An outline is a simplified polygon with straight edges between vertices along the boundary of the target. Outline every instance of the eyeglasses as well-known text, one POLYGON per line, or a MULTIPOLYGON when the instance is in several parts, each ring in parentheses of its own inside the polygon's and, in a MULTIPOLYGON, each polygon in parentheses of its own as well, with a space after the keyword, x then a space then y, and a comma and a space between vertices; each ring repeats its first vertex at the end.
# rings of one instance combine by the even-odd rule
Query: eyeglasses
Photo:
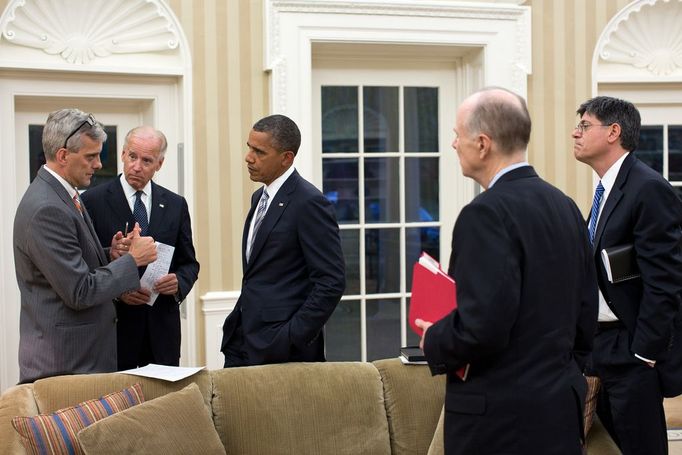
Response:
POLYGON ((578 130, 581 135, 584 134, 585 131, 591 127, 609 127, 614 124, 613 123, 609 124, 592 124, 585 122, 579 122, 574 128, 574 130, 578 130))
POLYGON ((69 134, 64 142, 63 148, 67 149, 67 144, 69 139, 73 136, 86 124, 90 126, 91 128, 97 124, 96 120, 92 114, 88 114, 88 116, 85 121, 84 121, 76 128, 69 134))

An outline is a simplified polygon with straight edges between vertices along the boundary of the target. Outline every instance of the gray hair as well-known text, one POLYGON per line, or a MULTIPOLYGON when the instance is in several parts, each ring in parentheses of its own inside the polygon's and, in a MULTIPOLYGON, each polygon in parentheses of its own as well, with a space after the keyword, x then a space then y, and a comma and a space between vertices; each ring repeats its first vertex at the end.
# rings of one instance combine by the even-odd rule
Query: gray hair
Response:
POLYGON ((160 156, 164 158, 167 147, 167 140, 165 136, 161 131, 154 128, 150 126, 142 125, 144 126, 139 126, 132 129, 125 136, 123 148, 125 149, 128 147, 129 141, 133 136, 138 137, 144 136, 148 134, 156 138, 159 142, 159 148, 160 156))
POLYGON ((512 152, 525 149, 530 139, 531 127, 531 121, 525 100, 515 93, 500 87, 487 87, 476 92, 479 96, 468 120, 467 127, 471 134, 484 133, 499 144, 502 152, 512 152))
POLYGON ((91 114, 86 113, 78 109, 72 108, 54 111, 49 114, 43 130, 42 140, 43 150, 47 161, 54 161, 58 150, 64 147, 66 141, 68 137, 67 148, 70 152, 78 152, 82 146, 81 135, 84 134, 91 139, 100 143, 104 143, 107 139, 107 135, 102 124, 96 121, 94 126, 90 126, 87 122, 87 120, 91 114), (73 133, 71 137, 68 136, 73 133))

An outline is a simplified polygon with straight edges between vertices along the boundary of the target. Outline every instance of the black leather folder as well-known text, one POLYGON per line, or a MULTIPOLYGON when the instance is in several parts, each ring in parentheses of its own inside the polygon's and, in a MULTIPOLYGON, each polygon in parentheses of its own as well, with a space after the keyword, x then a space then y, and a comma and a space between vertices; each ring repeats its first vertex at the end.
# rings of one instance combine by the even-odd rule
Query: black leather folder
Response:
POLYGON ((633 244, 626 244, 603 249, 601 253, 603 262, 609 282, 616 284, 621 282, 641 277, 636 260, 636 255, 633 244))

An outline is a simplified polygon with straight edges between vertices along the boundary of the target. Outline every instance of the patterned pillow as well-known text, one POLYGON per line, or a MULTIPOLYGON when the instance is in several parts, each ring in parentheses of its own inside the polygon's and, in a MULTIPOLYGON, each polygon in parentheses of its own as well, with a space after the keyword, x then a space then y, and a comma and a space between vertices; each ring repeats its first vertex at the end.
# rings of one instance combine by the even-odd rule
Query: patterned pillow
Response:
POLYGON ((11 424, 20 435, 24 446, 28 454, 43 455, 59 455, 63 454, 80 455, 84 453, 77 439, 77 433, 82 429, 101 419, 144 402, 141 385, 137 383, 126 389, 106 395, 98 399, 88 400, 75 406, 58 410, 51 414, 26 417, 14 417, 11 424))

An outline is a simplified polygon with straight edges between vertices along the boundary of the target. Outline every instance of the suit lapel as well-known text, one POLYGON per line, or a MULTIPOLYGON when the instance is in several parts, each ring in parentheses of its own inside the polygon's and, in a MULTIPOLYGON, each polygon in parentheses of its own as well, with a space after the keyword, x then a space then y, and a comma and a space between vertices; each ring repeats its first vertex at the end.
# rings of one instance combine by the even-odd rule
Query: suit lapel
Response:
POLYGON ((129 226, 129 231, 131 231, 134 225, 134 218, 120 181, 120 174, 118 179, 109 185, 108 192, 110 196, 106 199, 110 208, 114 213, 117 219, 122 220, 128 220, 133 222, 133 224, 129 226))
POLYGON ((277 223, 288 205, 291 195, 295 188, 299 178, 299 174, 295 171, 284 183, 271 202, 255 238, 249 261, 247 268, 254 263, 259 253, 265 244, 270 233, 277 223))
POLYGON ((97 253, 98 259, 102 265, 107 264, 106 257, 96 234, 87 210, 84 210, 82 215, 78 210, 68 192, 59 181, 46 170, 41 167, 38 172, 38 176, 48 183, 59 197, 75 214, 85 226, 90 234, 88 240, 97 253))
POLYGON ((148 231, 148 235, 161 231, 161 226, 163 226, 164 219, 166 212, 166 206, 167 202, 166 191, 152 181, 152 197, 151 204, 150 219, 148 231))
POLYGON ((246 255, 246 251, 248 240, 248 235, 251 222, 253 216, 258 202, 259 201, 263 191, 263 187, 252 194, 251 207, 247 215, 244 226, 242 240, 242 270, 246 271, 247 267, 246 255))
POLYGON ((632 152, 624 159, 615 181, 599 217, 593 244, 595 248, 595 254, 600 249, 596 247, 598 246, 605 227, 614 210, 623 196, 622 188, 625 184, 630 170, 635 162, 632 152))

